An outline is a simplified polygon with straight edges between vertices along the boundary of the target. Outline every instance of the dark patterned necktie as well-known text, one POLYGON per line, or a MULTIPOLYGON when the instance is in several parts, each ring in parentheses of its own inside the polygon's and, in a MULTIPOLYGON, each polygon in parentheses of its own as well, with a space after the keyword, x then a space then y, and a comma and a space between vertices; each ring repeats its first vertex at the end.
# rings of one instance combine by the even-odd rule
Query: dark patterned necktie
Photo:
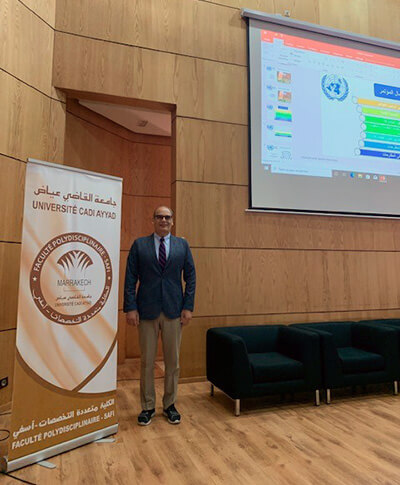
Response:
POLYGON ((163 237, 160 238, 159 255, 159 262, 162 271, 164 270, 166 263, 166 251, 164 239, 163 237))

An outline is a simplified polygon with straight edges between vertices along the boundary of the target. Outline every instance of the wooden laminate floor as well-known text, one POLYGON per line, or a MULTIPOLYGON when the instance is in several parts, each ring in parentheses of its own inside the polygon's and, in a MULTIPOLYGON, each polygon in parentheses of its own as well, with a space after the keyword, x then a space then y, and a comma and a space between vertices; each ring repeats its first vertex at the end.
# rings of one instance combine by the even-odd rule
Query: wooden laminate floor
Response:
MULTIPOLYGON (((233 416, 233 402, 220 391, 216 390, 214 398, 209 396, 209 384, 202 382, 180 384, 177 406, 182 414, 182 423, 177 426, 169 425, 161 414, 162 379, 158 379, 156 384, 158 399, 157 414, 150 426, 142 428, 135 423, 139 407, 139 380, 128 379, 129 373, 118 384, 119 431, 115 443, 93 443, 50 459, 58 468, 51 470, 35 465, 10 473, 15 477, 31 483, 43 485, 74 484, 208 484, 291 484, 295 485, 318 484, 350 485, 355 484, 400 484, 400 396, 391 396, 389 387, 372 390, 369 394, 345 395, 339 396, 334 392, 332 405, 313 406, 312 394, 296 402, 279 402, 279 398, 243 401, 241 417, 233 416)), ((18 481, 11 477, 0 476, 0 485, 18 485, 18 481)), ((9 414, 0 417, 0 428, 6 427, 9 414)))

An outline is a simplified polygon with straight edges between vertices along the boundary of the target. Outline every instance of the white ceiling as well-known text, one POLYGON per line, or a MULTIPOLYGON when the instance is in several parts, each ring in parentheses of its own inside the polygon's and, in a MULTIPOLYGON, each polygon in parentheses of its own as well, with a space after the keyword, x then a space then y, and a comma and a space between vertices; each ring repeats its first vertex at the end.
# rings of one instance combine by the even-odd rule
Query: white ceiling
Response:
POLYGON ((95 101, 79 100, 79 103, 89 109, 109 119, 133 132, 148 135, 167 136, 171 136, 171 113, 168 111, 159 111, 136 107, 95 101))

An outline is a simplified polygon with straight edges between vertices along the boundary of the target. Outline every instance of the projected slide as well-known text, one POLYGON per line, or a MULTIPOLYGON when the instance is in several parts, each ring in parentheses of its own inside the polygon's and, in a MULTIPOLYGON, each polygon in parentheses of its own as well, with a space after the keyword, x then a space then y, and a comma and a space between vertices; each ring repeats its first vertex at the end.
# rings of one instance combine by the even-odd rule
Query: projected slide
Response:
POLYGON ((281 174, 325 178, 342 177, 370 183, 388 183, 388 176, 400 177, 400 59, 379 54, 267 30, 260 30, 261 52, 261 158, 259 162, 268 174, 281 174))
POLYGON ((400 44, 365 37, 277 16, 246 10, 244 14, 249 20, 249 74, 250 124, 249 128, 250 164, 249 208, 269 211, 400 217, 400 44))

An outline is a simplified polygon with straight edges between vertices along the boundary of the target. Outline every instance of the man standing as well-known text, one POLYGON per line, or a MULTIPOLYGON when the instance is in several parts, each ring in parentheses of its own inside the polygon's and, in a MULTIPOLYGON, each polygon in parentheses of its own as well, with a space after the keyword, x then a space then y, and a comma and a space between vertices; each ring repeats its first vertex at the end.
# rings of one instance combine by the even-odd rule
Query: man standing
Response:
POLYGON ((181 417, 175 407, 179 370, 179 352, 181 340, 182 326, 190 322, 194 305, 195 286, 196 280, 194 263, 188 243, 183 239, 170 234, 173 223, 173 212, 169 207, 162 206, 155 209, 153 216, 154 234, 135 240, 130 250, 127 262, 124 293, 124 309, 128 324, 138 326, 141 355, 141 369, 140 392, 142 411, 138 417, 138 425, 148 425, 155 414, 155 402, 154 369, 159 331, 161 331, 165 368, 163 407, 163 413, 171 424, 180 424, 181 417), (182 274, 186 284, 184 293, 182 286, 182 274))

